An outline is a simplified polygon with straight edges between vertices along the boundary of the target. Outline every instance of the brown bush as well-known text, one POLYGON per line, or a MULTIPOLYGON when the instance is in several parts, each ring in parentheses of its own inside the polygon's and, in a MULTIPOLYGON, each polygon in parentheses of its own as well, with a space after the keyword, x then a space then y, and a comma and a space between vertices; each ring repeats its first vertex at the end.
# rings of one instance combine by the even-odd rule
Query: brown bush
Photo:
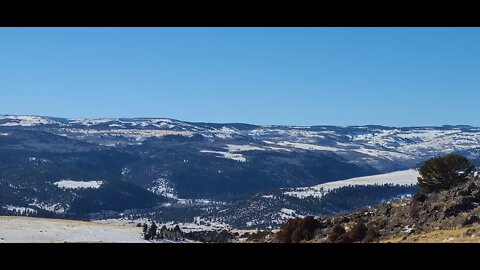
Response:
POLYGON ((349 234, 350 233, 345 233, 341 235, 333 242, 336 243, 352 243, 354 242, 351 238, 349 234))
POLYGON ((429 197, 424 193, 422 192, 418 192, 412 197, 412 201, 414 202, 418 202, 422 203, 426 201, 425 200, 429 197))
POLYGON ((312 216, 308 216, 302 219, 301 218, 291 219, 287 221, 287 222, 283 224, 280 230, 276 235, 278 240, 282 242, 289 243, 297 243, 303 240, 310 240, 315 236, 315 231, 321 227, 321 223, 312 216))
POLYGON ((268 235, 272 234, 272 232, 271 232, 267 230, 263 231, 258 231, 254 233, 250 234, 247 236, 247 240, 248 242, 261 241, 265 239, 268 235))
POLYGON ((349 237, 353 242, 362 241, 367 234, 367 228, 363 221, 358 221, 352 228, 348 233, 349 237))
POLYGON ((372 225, 366 226, 363 221, 358 221, 347 233, 342 226, 338 224, 334 226, 328 236, 328 240, 333 243, 342 243, 365 242, 372 242, 378 237, 378 233, 372 225))
POLYGON ((336 242, 336 241, 340 236, 345 234, 346 232, 343 226, 336 224, 332 229, 328 236, 328 240, 333 243, 336 242))
POLYGON ((365 237, 363 238, 362 242, 367 243, 373 242, 375 239, 379 237, 379 235, 376 229, 370 224, 368 224, 367 227, 367 232, 365 237))
POLYGON ((416 219, 417 218, 420 216, 420 212, 422 208, 420 204, 415 202, 410 205, 410 215, 411 217, 416 219))

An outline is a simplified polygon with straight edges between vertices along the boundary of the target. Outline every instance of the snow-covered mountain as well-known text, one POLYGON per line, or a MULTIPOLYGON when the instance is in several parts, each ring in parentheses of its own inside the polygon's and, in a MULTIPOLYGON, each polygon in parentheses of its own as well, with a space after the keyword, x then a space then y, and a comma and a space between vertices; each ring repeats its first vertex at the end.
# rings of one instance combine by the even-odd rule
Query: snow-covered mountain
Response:
MULTIPOLYGON (((183 222, 192 222, 191 217, 197 216, 232 203, 249 202, 254 205, 270 199, 257 195, 279 192, 288 200, 286 190, 315 192, 316 188, 304 188, 331 182, 413 168, 429 157, 451 153, 461 153, 477 163, 480 153, 480 128, 469 126, 415 127, 357 126, 264 126, 236 123, 196 123, 164 118, 136 118, 76 119, 36 116, 0 115, 0 214, 22 213, 27 214, 83 217, 97 213, 131 211, 156 216, 166 222, 178 219, 183 222), (185 216, 185 205, 190 213, 185 216)), ((283 206, 274 218, 294 215, 290 206, 283 206)), ((224 218, 217 215, 210 215, 224 222, 224 218)))
POLYGON ((245 124, 229 124, 195 123, 163 118, 143 118, 69 119, 49 117, 4 115, 0 117, 0 131, 2 136, 9 136, 8 129, 13 127, 44 130, 58 135, 112 147, 124 145, 140 145, 149 139, 176 136, 185 137, 186 140, 200 137, 213 142, 218 142, 219 150, 205 149, 200 150, 203 154, 244 162, 243 153, 250 151, 281 152, 304 151, 315 151, 333 153, 356 163, 365 163, 381 170, 389 170, 392 162, 408 167, 427 157, 454 152, 462 152, 475 158, 479 155, 480 143, 480 128, 469 126, 415 127, 351 126, 342 127, 334 126, 261 126, 245 124), (239 144, 231 143, 236 140, 239 144), (221 145, 222 140, 227 143, 221 145))

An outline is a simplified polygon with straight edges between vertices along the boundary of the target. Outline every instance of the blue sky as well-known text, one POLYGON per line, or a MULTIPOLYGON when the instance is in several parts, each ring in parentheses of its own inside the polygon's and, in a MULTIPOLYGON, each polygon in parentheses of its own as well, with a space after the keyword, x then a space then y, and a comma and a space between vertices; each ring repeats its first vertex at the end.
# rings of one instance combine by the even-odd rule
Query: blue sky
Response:
POLYGON ((0 114, 29 114, 65 117, 166 117, 191 121, 220 122, 240 122, 263 124, 319 125, 323 124, 342 125, 380 124, 394 126, 406 126, 460 124, 480 125, 480 28, 0 28, 0 114))

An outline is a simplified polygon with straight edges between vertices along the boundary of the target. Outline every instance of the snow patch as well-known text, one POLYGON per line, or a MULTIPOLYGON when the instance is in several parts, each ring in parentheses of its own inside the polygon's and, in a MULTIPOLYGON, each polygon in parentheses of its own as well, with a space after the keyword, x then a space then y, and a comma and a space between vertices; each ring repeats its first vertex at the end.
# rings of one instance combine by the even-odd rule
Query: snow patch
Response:
POLYGON ((450 237, 447 239, 442 240, 442 243, 444 243, 452 241, 456 238, 453 237, 450 237))
POLYGON ((208 153, 217 154, 216 158, 217 157, 229 159, 241 162, 245 162, 247 161, 245 157, 241 154, 226 152, 218 151, 202 150, 199 152, 204 153, 208 153))
POLYGON ((334 151, 332 152, 340 151, 341 149, 333 147, 326 146, 322 146, 311 144, 303 143, 299 143, 284 141, 277 143, 277 145, 294 148, 306 150, 310 150, 327 151, 334 151))
POLYGON ((129 173, 130 171, 130 169, 128 168, 122 168, 121 175, 125 175, 129 173))
POLYGON ((339 181, 330 182, 310 187, 293 188, 289 191, 284 192, 285 195, 296 197, 300 198, 311 197, 321 198, 326 192, 343 187, 347 186, 366 185, 373 185, 377 184, 379 185, 388 184, 409 185, 417 183, 417 178, 420 176, 417 170, 409 169, 410 170, 397 171, 389 173, 360 177, 353 178, 339 181))
POLYGON ((297 214, 295 210, 290 209, 286 208, 282 208, 279 212, 280 222, 279 222, 280 224, 283 220, 287 220, 293 218, 301 217, 303 218, 305 216, 297 214))
POLYGON ((267 146, 266 148, 271 150, 278 151, 284 151, 291 152, 291 150, 286 148, 275 147, 267 146))
POLYGON ((403 227, 402 232, 407 234, 411 233, 414 229, 415 225, 407 225, 403 227))
POLYGON ((70 189, 75 189, 90 188, 94 188, 96 189, 100 187, 103 183, 102 181, 80 181, 66 180, 63 180, 53 183, 55 185, 59 188, 70 189))
POLYGON ((225 223, 213 220, 209 220, 202 218, 199 216, 194 218, 193 222, 181 223, 176 223, 172 221, 171 222, 161 223, 160 222, 159 227, 162 227, 164 224, 167 228, 172 229, 177 225, 178 225, 183 232, 207 231, 211 231, 230 230, 231 226, 225 223))
POLYGON ((231 138, 238 133, 235 129, 229 128, 224 126, 220 129, 214 129, 212 132, 214 135, 215 136, 219 138, 226 139, 231 138))
POLYGON ((226 144, 228 152, 235 153, 233 152, 250 151, 264 151, 265 149, 260 147, 249 145, 238 145, 226 144))
POLYGON ((45 210, 57 213, 64 213, 65 211, 65 207, 58 203, 53 204, 49 204, 43 203, 34 202, 29 204, 30 206, 34 206, 39 208, 45 210))
POLYGON ((151 191, 156 194, 161 195, 168 198, 178 199, 178 198, 175 191, 173 186, 171 184, 166 178, 160 178, 162 177, 159 178, 153 182, 153 186, 147 189, 151 191))
POLYGON ((35 213, 38 212, 34 209, 26 207, 22 207, 10 205, 6 205, 4 208, 10 211, 13 211, 24 214, 31 213, 35 213))

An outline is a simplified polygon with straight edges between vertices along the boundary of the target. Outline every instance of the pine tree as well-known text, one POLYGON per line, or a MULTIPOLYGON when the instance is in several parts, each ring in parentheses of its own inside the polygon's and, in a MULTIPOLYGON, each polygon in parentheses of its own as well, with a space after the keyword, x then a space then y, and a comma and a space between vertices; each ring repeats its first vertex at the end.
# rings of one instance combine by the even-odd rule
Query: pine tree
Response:
POLYGON ((166 234, 168 230, 167 229, 166 225, 163 225, 160 230, 160 237, 161 239, 166 238, 166 234))
POLYGON ((431 158, 424 163, 419 170, 421 177, 418 177, 418 184, 422 191, 427 193, 434 192, 451 188, 462 182, 464 182, 473 177, 475 170, 475 166, 464 156, 450 154, 444 157, 431 158))
POLYGON ((143 225, 143 231, 144 239, 148 240, 148 226, 145 222, 143 225))
POLYGON ((178 224, 174 227, 173 232, 175 239, 176 240, 180 239, 182 236, 182 232, 178 224))
POLYGON ((157 233, 157 226, 154 221, 153 223, 152 221, 152 224, 148 230, 147 234, 148 238, 148 239, 152 239, 155 238, 155 237, 157 233))

